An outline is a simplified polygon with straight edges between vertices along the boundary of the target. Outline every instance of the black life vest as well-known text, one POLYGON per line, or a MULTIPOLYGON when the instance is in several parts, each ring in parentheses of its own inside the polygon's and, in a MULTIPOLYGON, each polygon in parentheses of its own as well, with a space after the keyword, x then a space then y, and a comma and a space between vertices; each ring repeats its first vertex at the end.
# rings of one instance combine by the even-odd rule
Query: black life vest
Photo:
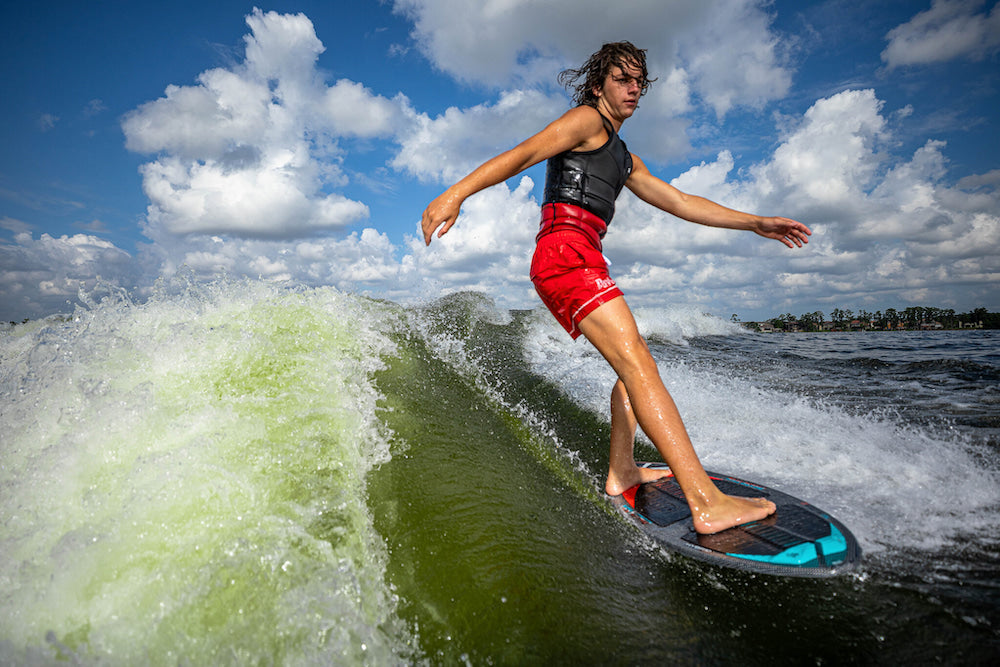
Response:
POLYGON ((609 120, 602 115, 602 120, 609 136, 605 144, 592 151, 567 151, 548 159, 543 203, 564 203, 576 205, 610 223, 615 211, 615 202, 632 170, 632 159, 627 147, 614 130, 609 120))

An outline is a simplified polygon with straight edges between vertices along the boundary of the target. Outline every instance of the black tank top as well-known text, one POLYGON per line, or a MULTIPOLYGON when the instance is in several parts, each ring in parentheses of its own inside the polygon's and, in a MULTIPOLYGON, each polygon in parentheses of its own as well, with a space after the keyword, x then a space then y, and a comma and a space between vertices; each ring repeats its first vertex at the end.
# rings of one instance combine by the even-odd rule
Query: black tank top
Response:
POLYGON ((632 171, 632 158, 625 144, 614 130, 609 120, 602 115, 602 120, 609 135, 607 142, 598 149, 580 152, 567 151, 548 159, 543 203, 564 203, 579 206, 610 223, 615 211, 615 201, 632 171))

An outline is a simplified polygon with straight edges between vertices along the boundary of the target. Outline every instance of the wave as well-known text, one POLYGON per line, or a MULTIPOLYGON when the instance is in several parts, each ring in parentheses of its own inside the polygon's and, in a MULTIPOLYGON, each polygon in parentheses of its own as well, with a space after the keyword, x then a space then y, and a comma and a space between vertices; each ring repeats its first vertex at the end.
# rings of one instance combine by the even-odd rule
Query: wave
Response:
MULTIPOLYGON (((703 615, 705 598, 730 589, 727 577, 687 564, 648 565, 648 548, 603 502, 612 372, 590 345, 571 341, 545 311, 503 311, 484 295, 459 292, 422 307, 406 307, 321 288, 286 288, 253 281, 195 284, 176 277, 139 305, 120 292, 94 296, 72 315, 0 330, 0 417, 5 433, 0 455, 1 548, 9 565, 0 576, 0 662, 294 662, 298 663, 539 662, 554 659, 614 659, 621 646, 648 646, 648 637, 676 637, 649 655, 684 661, 715 654, 690 653, 690 619, 703 615), (679 610, 676 623, 662 613, 664 593, 679 610)), ((906 383, 851 403, 856 373, 885 369, 835 355, 809 367, 806 345, 783 357, 779 337, 763 337, 694 310, 638 310, 638 320, 707 468, 760 480, 832 511, 852 528, 869 557, 864 578, 914 577, 937 594, 980 595, 992 606, 1000 491, 996 451, 975 449, 967 436, 915 420, 894 407, 906 383), (974 563, 955 551, 971 554, 983 585, 959 580, 974 563)), ((791 590, 781 601, 810 600, 818 615, 812 640, 835 656, 856 605, 871 610, 867 592, 846 586, 836 590, 854 601, 842 621, 829 624, 824 590, 791 590)), ((744 595, 752 608, 773 599, 774 590, 744 595)), ((649 441, 641 440, 636 458, 659 458, 649 441)), ((717 642, 734 641, 708 624, 701 629, 717 642)))
POLYGON ((348 661, 396 662, 408 652, 406 628, 394 618, 394 599, 384 580, 385 552, 363 497, 367 472, 389 457, 388 436, 375 414, 377 394, 368 380, 392 347, 382 330, 391 310, 329 289, 286 291, 255 282, 207 285, 166 284, 142 306, 113 294, 68 318, 53 318, 7 332, 2 341, 2 421, 5 430, 0 478, 4 519, 0 542, 6 560, 0 614, 5 661, 46 655, 85 661, 109 659, 125 664, 163 662, 327 662, 331 656, 348 661))
MULTIPOLYGON (((677 313, 664 312, 651 319, 668 324, 647 332, 665 384, 671 392, 706 468, 756 479, 808 499, 840 516, 853 528, 869 554, 892 553, 897 549, 944 550, 1000 518, 1000 451, 993 445, 979 446, 979 437, 955 428, 960 403, 948 384, 928 375, 928 368, 945 369, 962 376, 977 364, 964 361, 908 364, 832 359, 805 366, 804 347, 789 356, 771 347, 778 339, 733 330, 728 323, 685 319, 670 325, 677 313), (875 369, 887 377, 867 378, 857 373, 875 369), (657 332, 670 331, 667 344, 657 344, 657 332), (919 378, 919 392, 909 386, 919 378), (962 484, 949 484, 945 479, 960 479, 962 484), (696 330, 691 334, 679 334, 686 327, 696 330)), ((609 391, 616 377, 591 346, 571 343, 542 321, 526 339, 526 359, 529 367, 590 413, 610 420, 609 391)), ((983 426, 992 383, 983 381, 966 394, 976 401, 974 426, 983 426)), ((988 527, 984 539, 997 539, 1000 535, 988 527)), ((658 456, 648 448, 644 455, 658 456)))

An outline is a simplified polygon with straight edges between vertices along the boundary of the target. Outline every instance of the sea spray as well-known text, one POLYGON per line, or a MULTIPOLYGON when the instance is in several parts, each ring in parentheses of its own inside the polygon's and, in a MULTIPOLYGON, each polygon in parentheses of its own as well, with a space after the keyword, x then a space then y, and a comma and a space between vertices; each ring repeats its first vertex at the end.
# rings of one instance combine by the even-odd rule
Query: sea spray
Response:
MULTIPOLYGON (((997 546, 997 336, 990 332, 931 332, 877 339, 865 335, 757 336, 695 311, 639 313, 639 323, 705 457, 713 467, 762 479, 831 510, 868 542, 861 575, 822 582, 792 581, 718 569, 651 550, 599 494, 608 456, 607 396, 614 375, 585 341, 572 342, 544 310, 502 312, 480 295, 456 294, 425 307, 405 308, 324 290, 287 290, 249 282, 194 288, 173 280, 142 307, 114 295, 77 313, 78 321, 49 320, 0 330, 1 548, 10 566, 0 573, 0 662, 207 663, 518 664, 648 662, 711 664, 739 659, 762 664, 779 655, 796 662, 943 661, 987 664, 997 653, 997 546), (934 462, 944 462, 954 484, 944 485, 934 462)), ((657 455, 640 441, 639 456, 657 455)))
POLYGON ((178 281, 166 284, 143 306, 113 294, 73 314, 6 330, 0 339, 0 418, 4 432, 0 458, 1 548, 6 563, 0 575, 0 656, 3 662, 67 660, 117 663, 384 663, 400 661, 412 649, 406 628, 395 616, 395 598, 384 582, 385 552, 365 503, 365 477, 370 468, 389 459, 388 437, 374 416, 377 396, 368 379, 393 347, 379 329, 395 316, 388 307, 328 289, 287 290, 252 281, 195 286, 178 281))
POLYGON ((526 327, 542 322, 550 323, 556 336, 562 331, 546 311, 502 311, 488 296, 475 292, 459 292, 444 297, 431 304, 412 310, 409 325, 436 359, 452 368, 509 421, 511 429, 518 431, 522 447, 531 452, 538 462, 575 487, 582 494, 596 501, 595 486, 585 481, 590 471, 574 450, 562 446, 560 439, 539 414, 532 395, 525 391, 524 380, 537 387, 538 377, 525 373, 522 352, 526 327))
MULTIPOLYGON (((869 557, 888 549, 924 551, 953 548, 986 523, 985 539, 994 540, 1000 511, 1000 480, 995 449, 984 462, 969 433, 952 428, 938 417, 926 419, 928 402, 956 399, 955 385, 933 377, 931 368, 955 375, 956 362, 936 361, 928 369, 865 358, 857 362, 857 346, 873 355, 893 356, 892 348, 880 350, 872 334, 860 334, 841 344, 836 334, 792 336, 752 334, 727 321, 677 309, 646 309, 636 315, 641 332, 648 338, 666 387, 670 390, 706 468, 758 480, 815 503, 849 523, 869 557), (857 394, 864 394, 863 408, 853 403, 857 394), (860 371, 874 366, 873 380, 860 371), (909 387, 901 393, 900 374, 909 387)), ((591 346, 572 342, 544 320, 535 320, 525 348, 525 360, 532 369, 554 382, 583 408, 610 420, 608 392, 616 376, 591 346)), ((883 334, 882 342, 904 348, 907 357, 933 355, 934 340, 923 346, 901 334, 883 334)), ((972 388, 967 401, 982 402, 981 412, 996 395, 982 397, 983 389, 972 388)))

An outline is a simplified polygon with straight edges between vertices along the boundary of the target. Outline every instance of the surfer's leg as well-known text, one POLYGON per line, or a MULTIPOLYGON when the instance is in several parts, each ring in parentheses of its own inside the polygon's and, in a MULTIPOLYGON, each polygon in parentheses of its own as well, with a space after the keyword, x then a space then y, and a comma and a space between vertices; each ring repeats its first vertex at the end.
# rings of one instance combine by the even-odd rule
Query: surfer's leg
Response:
POLYGON ((624 385, 638 424, 652 441, 676 477, 690 507, 695 529, 701 533, 714 533, 740 524, 762 519, 775 511, 775 505, 766 499, 750 499, 727 496, 718 490, 701 465, 672 398, 661 380, 657 366, 638 330, 631 312, 623 298, 619 297, 601 305, 579 323, 580 330, 611 365, 624 385))
POLYGON ((661 469, 639 468, 634 461, 634 445, 637 422, 624 384, 619 379, 613 388, 611 396, 611 437, 609 470, 605 490, 610 495, 615 496, 638 484, 662 478, 671 474, 669 470, 661 469))

